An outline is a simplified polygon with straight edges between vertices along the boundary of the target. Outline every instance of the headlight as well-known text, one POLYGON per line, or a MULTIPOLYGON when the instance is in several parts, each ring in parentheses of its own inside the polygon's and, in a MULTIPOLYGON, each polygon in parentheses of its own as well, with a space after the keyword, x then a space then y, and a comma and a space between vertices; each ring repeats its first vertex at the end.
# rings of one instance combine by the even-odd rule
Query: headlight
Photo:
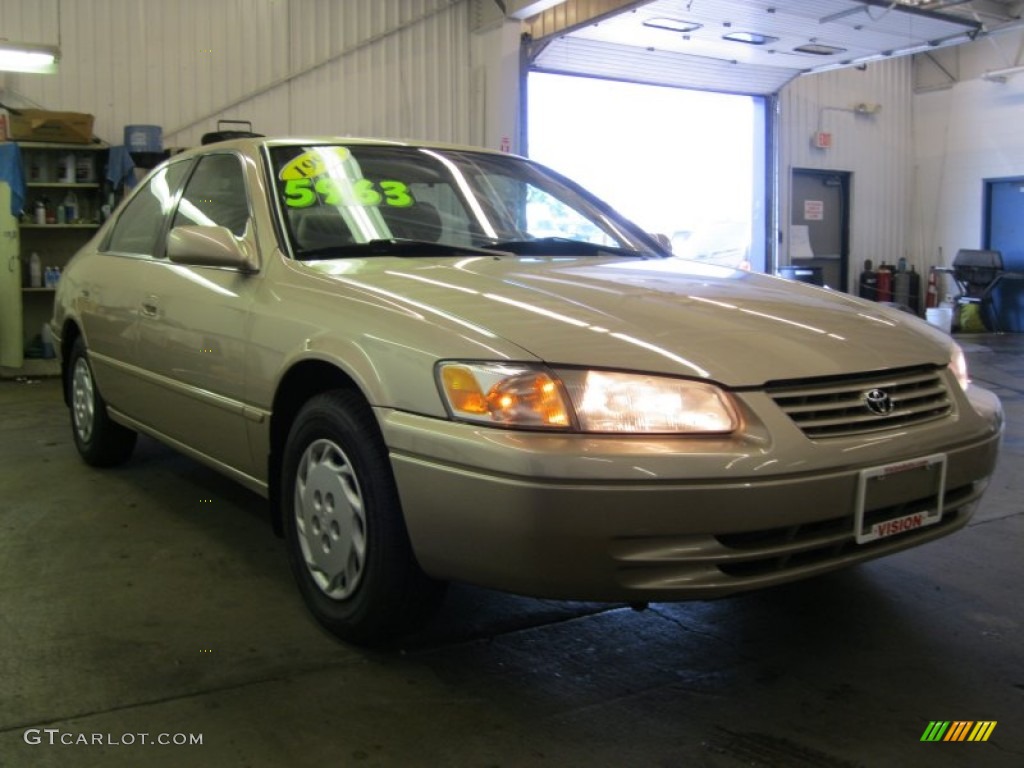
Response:
POLYGON ((740 424, 730 397, 721 388, 702 382, 647 375, 600 371, 565 371, 561 373, 574 407, 582 431, 595 432, 719 434, 735 431, 740 424))
POLYGON ((462 419, 498 425, 566 429, 571 426, 568 406, 559 383, 550 373, 538 368, 500 364, 445 363, 439 366, 439 379, 441 391, 453 416, 462 419))
POLYGON ((952 349, 952 354, 950 363, 950 367, 962 389, 966 391, 970 382, 966 358, 961 347, 954 342, 952 349))
POLYGON ((726 434, 739 429, 739 418, 731 397, 718 387, 702 382, 649 375, 593 370, 561 370, 556 372, 540 366, 503 364, 449 362, 438 365, 438 379, 441 392, 453 417, 475 422, 514 427, 545 428, 596 433, 726 434))

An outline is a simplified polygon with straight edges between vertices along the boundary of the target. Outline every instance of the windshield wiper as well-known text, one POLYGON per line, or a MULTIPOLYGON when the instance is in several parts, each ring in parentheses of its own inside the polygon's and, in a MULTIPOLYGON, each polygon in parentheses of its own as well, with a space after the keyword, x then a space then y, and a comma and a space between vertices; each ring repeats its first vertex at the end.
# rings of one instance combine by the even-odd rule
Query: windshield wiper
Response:
POLYGON ((432 241, 397 238, 376 239, 363 243, 348 243, 301 250, 297 254, 302 260, 326 257, 372 256, 398 256, 402 257, 458 255, 513 256, 510 252, 489 248, 432 241))
POLYGON ((647 258, 644 253, 634 250, 615 246, 611 246, 585 241, 556 236, 528 239, 492 241, 485 242, 486 246, 509 251, 518 255, 593 255, 604 254, 647 258))

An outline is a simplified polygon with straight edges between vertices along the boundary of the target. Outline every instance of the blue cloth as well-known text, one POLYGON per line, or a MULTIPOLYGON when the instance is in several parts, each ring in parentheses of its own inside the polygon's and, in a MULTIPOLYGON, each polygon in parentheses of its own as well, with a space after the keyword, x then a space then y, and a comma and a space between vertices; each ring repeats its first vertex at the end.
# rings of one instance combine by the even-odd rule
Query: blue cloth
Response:
POLYGON ((0 181, 5 181, 11 188, 11 214, 17 218, 23 209, 27 191, 23 174, 20 148, 17 143, 0 143, 0 181))
POLYGON ((135 168, 128 146, 112 146, 109 151, 107 167, 107 179, 117 190, 123 186, 128 190, 136 185, 135 168))

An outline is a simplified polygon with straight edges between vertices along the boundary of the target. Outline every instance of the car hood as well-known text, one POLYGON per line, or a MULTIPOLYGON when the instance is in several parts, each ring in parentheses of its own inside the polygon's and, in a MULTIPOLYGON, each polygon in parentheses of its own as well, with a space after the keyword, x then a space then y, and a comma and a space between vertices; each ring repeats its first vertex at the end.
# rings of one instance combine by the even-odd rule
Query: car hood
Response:
POLYGON ((354 289, 368 290, 460 320, 460 334, 468 325, 501 337, 549 364, 623 369, 711 379, 732 387, 761 385, 767 382, 928 364, 945 365, 949 360, 949 337, 909 314, 827 290, 787 280, 673 258, 659 260, 584 258, 473 257, 437 260, 385 258, 315 264, 311 267, 354 289))

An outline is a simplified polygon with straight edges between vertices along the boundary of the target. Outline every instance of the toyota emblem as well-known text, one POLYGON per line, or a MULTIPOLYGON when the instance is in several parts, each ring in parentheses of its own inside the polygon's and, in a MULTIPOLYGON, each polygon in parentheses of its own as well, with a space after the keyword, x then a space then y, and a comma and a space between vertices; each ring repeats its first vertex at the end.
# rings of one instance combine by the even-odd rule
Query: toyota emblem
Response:
POLYGON ((887 415, 892 412, 895 406, 891 396, 883 390, 877 388, 867 391, 864 395, 864 400, 868 409, 874 414, 882 416, 887 415))

